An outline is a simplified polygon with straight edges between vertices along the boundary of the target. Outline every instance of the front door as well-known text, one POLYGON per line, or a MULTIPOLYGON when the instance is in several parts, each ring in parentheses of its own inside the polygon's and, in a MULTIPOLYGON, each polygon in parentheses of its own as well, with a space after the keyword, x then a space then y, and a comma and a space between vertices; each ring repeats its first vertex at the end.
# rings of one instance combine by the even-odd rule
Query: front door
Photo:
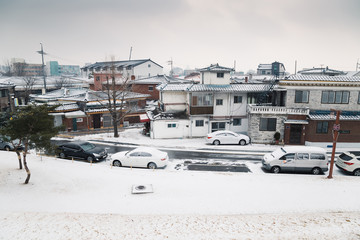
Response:
POLYGON ((72 118, 73 131, 77 131, 77 118, 72 118))
POLYGON ((301 144, 302 127, 302 125, 296 124, 291 124, 290 127, 290 138, 289 143, 292 144, 301 144))
POLYGON ((93 123, 94 129, 96 128, 100 128, 101 126, 101 115, 99 114, 94 114, 93 117, 93 123))

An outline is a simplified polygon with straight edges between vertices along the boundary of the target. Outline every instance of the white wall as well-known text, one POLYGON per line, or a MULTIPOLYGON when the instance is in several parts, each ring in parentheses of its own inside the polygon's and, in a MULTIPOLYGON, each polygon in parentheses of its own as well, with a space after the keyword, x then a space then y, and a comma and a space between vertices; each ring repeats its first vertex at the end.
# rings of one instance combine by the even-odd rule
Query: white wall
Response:
POLYGON ((202 76, 201 82, 201 84, 203 80, 205 82, 202 84, 206 84, 223 85, 230 84, 230 73, 224 73, 224 77, 222 78, 218 78, 216 72, 202 72, 201 75, 202 73, 201 78, 202 76))
POLYGON ((190 128, 190 137, 205 137, 209 132, 209 121, 208 117, 202 117, 198 116, 200 117, 191 117, 190 124, 191 122, 190 128), (203 126, 196 126, 196 121, 199 120, 204 122, 203 126))
POLYGON ((172 92, 168 91, 170 92, 162 92, 161 96, 161 100, 165 105, 165 111, 175 110, 176 111, 182 111, 186 109, 187 109, 187 98, 188 94, 185 92, 172 92))
POLYGON ((177 138, 188 138, 189 136, 190 122, 188 119, 182 120, 176 119, 178 120, 159 120, 151 121, 151 126, 150 137, 153 139, 158 139, 177 138), (170 123, 171 125, 176 124, 175 128, 171 127, 170 129, 168 126, 170 123))
POLYGON ((134 70, 133 74, 136 78, 137 79, 146 77, 159 75, 163 74, 163 68, 151 61, 148 61, 144 63, 136 66, 135 68, 134 66, 134 70))

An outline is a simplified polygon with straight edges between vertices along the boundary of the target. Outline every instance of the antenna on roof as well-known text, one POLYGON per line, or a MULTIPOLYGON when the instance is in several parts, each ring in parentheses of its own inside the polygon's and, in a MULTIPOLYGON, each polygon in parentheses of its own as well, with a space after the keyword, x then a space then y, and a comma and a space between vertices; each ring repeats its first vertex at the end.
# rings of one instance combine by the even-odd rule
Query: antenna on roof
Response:
POLYGON ((297 73, 297 60, 295 60, 295 76, 297 73))
POLYGON ((356 71, 358 71, 358 67, 360 66, 359 59, 357 61, 356 67, 356 71))
POLYGON ((130 48, 129 61, 131 60, 132 51, 132 47, 130 48))

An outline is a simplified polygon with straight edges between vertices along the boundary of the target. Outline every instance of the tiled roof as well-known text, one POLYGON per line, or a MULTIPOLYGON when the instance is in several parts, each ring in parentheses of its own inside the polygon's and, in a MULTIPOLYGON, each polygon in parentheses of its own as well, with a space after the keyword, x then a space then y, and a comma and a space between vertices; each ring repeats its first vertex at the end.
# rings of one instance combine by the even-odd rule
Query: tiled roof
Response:
MULTIPOLYGON (((335 120, 335 116, 328 114, 309 114, 309 118, 312 120, 335 120)), ((358 114, 354 114, 356 115, 340 115, 340 120, 360 120, 360 115, 358 114)))
POLYGON ((221 85, 217 85, 195 84, 164 84, 157 87, 161 91, 176 91, 197 92, 259 92, 268 91, 270 87, 270 85, 266 84, 239 84, 221 85))
POLYGON ((155 76, 139 79, 131 81, 132 84, 154 84, 171 83, 191 83, 192 81, 181 79, 176 78, 164 75, 159 75, 155 76))
POLYGON ((54 110, 57 111, 66 111, 75 110, 79 110, 79 106, 76 104, 63 104, 65 105, 61 105, 54 110))
POLYGON ((200 69, 196 69, 199 71, 202 72, 209 72, 207 71, 214 72, 231 72, 235 70, 232 68, 230 68, 219 66, 219 64, 213 64, 208 67, 200 69))
POLYGON ((282 80, 280 80, 280 82, 285 81, 317 81, 336 82, 360 82, 360 77, 355 77, 343 75, 336 76, 316 75, 291 75, 282 80))
POLYGON ((139 65, 148 61, 150 61, 159 66, 161 67, 163 67, 154 62, 150 59, 142 59, 140 60, 133 60, 117 61, 101 62, 97 62, 84 67, 81 69, 85 70, 93 68, 108 68, 112 67, 119 68, 133 67, 139 65))

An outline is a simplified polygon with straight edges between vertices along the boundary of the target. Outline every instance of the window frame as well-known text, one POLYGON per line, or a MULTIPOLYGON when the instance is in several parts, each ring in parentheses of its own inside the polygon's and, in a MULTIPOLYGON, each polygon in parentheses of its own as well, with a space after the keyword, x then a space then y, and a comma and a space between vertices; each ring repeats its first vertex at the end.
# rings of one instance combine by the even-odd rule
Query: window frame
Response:
POLYGON ((322 91, 321 98, 321 103, 324 104, 349 104, 350 94, 350 92, 348 91, 322 91), (345 102, 344 100, 345 97, 345 102))
POLYGON ((195 120, 195 127, 203 127, 204 125, 204 120, 195 120))
POLYGON ((217 78, 224 78, 224 73, 222 72, 217 72, 217 78))
POLYGON ((233 121, 233 126, 241 126, 242 124, 242 118, 234 118, 233 121))
POLYGON ((223 99, 216 99, 216 105, 218 106, 222 106, 223 104, 223 99))
POLYGON ((310 94, 308 90, 295 90, 295 97, 294 102, 297 103, 309 103, 309 96, 310 94), (299 97, 301 98, 299 101, 299 97), (301 96, 298 95, 301 94, 301 96))
POLYGON ((259 131, 276 131, 277 119, 278 118, 260 118, 259 127, 259 131))
POLYGON ((243 99, 243 96, 239 95, 234 95, 234 104, 237 104, 242 103, 243 99), (239 100, 240 98, 240 102, 239 100))
POLYGON ((327 121, 318 121, 316 124, 316 134, 327 134, 329 130, 329 122, 327 121), (327 125, 326 127, 323 125, 327 125), (319 128, 320 123, 321 125, 319 128), (325 131, 326 128, 326 133, 325 131))

